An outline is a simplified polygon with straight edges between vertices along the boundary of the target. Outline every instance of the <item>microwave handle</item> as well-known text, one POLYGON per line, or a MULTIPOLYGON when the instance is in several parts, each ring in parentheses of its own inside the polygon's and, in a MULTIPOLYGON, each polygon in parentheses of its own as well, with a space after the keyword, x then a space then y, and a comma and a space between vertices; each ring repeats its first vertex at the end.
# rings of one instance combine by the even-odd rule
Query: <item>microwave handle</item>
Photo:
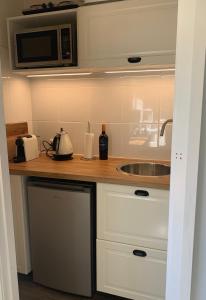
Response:
POLYGON ((62 51, 61 47, 62 49, 61 34, 61 28, 58 28, 58 36, 57 37, 58 41, 57 39, 58 45, 58 60, 61 65, 62 62, 62 58, 61 57, 62 51))

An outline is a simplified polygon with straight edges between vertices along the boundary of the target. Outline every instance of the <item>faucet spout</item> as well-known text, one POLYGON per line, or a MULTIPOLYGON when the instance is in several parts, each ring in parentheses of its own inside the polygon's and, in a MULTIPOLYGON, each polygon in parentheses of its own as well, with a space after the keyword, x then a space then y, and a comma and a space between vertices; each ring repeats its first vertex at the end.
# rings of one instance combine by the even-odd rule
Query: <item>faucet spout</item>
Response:
POLYGON ((172 123, 173 121, 173 119, 169 119, 165 121, 162 125, 160 132, 160 136, 163 136, 165 131, 165 128, 168 123, 172 123))

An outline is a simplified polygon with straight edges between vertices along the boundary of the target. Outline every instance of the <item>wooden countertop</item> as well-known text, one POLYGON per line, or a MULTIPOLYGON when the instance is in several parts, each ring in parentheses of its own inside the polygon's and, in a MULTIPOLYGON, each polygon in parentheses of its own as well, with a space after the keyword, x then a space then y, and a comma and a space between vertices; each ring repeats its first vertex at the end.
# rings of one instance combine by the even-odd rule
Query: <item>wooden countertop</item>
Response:
MULTIPOLYGON (((114 158, 110 158, 106 161, 102 161, 97 159, 89 161, 82 160, 80 156, 74 156, 74 159, 70 161, 55 161, 49 158, 45 155, 41 155, 40 157, 34 160, 28 162, 18 163, 19 164, 11 163, 9 164, 10 174, 15 175, 33 176, 54 178, 76 180, 96 182, 100 182, 117 184, 139 186, 164 189, 169 189, 170 176, 161 176, 157 177, 147 176, 135 176, 119 173, 116 168, 120 165, 125 163, 138 162, 145 162, 145 160, 133 159, 114 158)), ((152 162, 158 162, 168 164, 170 163, 167 161, 158 161, 146 160, 152 162)))

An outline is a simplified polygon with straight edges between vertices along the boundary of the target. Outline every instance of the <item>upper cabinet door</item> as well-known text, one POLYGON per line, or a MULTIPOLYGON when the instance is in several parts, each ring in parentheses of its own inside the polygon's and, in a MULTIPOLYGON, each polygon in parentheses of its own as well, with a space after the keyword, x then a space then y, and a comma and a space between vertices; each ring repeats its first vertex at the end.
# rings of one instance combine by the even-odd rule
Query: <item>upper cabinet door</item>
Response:
POLYGON ((78 42, 79 66, 104 67, 108 67, 129 66, 139 64, 170 64, 175 62, 176 37, 177 19, 177 0, 127 0, 123 1, 91 6, 81 7, 78 14, 78 42), (136 63, 132 63, 130 58, 141 57, 141 62, 136 63))

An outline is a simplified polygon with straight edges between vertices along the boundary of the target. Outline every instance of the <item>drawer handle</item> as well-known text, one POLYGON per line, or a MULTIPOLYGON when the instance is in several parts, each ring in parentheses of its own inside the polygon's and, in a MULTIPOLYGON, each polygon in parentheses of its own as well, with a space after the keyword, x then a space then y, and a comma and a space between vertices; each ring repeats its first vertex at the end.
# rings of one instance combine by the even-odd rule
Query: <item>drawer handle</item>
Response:
POLYGON ((134 250, 133 253, 135 256, 144 257, 148 256, 146 255, 148 254, 144 251, 140 250, 134 250))
POLYGON ((140 63, 142 59, 141 57, 129 57, 128 60, 128 62, 133 64, 134 63, 140 63))
POLYGON ((139 196, 148 197, 149 196, 149 192, 145 190, 137 190, 133 193, 135 193, 135 195, 139 196))

